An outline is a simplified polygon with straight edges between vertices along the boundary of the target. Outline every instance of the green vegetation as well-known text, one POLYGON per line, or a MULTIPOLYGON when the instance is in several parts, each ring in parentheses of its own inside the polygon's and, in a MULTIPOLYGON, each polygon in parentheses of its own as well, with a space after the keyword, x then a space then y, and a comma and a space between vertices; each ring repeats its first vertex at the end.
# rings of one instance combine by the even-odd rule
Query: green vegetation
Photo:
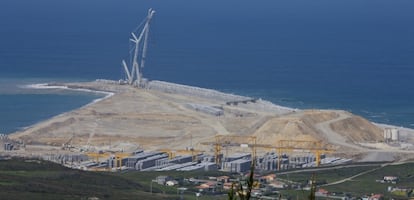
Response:
POLYGON ((135 182, 110 174, 85 172, 76 170, 71 170, 50 162, 29 162, 19 159, 13 159, 6 161, 0 161, 0 197, 6 199, 86 199, 89 197, 97 197, 105 199, 122 199, 117 197, 125 197, 124 199, 132 199, 142 195, 146 195, 146 193, 142 192, 143 188, 138 182, 135 182))
MULTIPOLYGON (((91 172, 69 169, 54 163, 43 161, 26 161, 22 159, 12 159, 5 161, 0 161, 0 199, 29 199, 34 200, 39 199, 87 199, 91 197, 97 197, 101 199, 178 199, 176 187, 171 187, 160 185, 156 183, 151 184, 152 180, 161 175, 167 175, 173 177, 195 177, 200 176, 200 172, 137 172, 137 171, 121 173, 101 172, 91 172)), ((195 192, 190 190, 184 193, 185 199, 195 199, 195 192)), ((210 172, 202 175, 218 176, 224 174, 220 172, 210 172)), ((201 196, 199 200, 210 199, 213 197, 201 196)), ((225 195, 223 198, 213 198, 216 199, 225 199, 225 195)))
MULTIPOLYGON (((137 197, 144 197, 149 195, 145 188, 137 181, 133 181, 110 173, 100 173, 86 172, 68 169, 56 164, 48 162, 29 162, 19 159, 12 159, 12 160, 0 162, 0 178, 1 182, 0 193, 1 197, 7 199, 86 199, 89 197, 97 197, 103 199, 137 199, 137 197)), ((150 199, 163 199, 155 196, 150 199)))
POLYGON ((385 194, 386 197, 391 197, 395 196, 386 192, 388 186, 397 187, 410 188, 414 188, 414 163, 405 163, 407 164, 395 165, 390 165, 358 177, 350 181, 345 182, 342 184, 326 187, 327 190, 332 191, 345 191, 351 194, 360 195, 364 194, 377 193, 385 194), (388 183, 380 183, 375 181, 381 179, 385 176, 397 176, 399 179, 396 184, 388 183))
POLYGON ((252 190, 254 186, 255 181, 254 178, 254 171, 255 167, 254 163, 253 163, 250 168, 250 171, 249 176, 247 180, 245 180, 245 184, 244 184, 241 182, 239 182, 239 188, 236 188, 236 191, 234 182, 229 192, 228 193, 228 200, 237 200, 237 196, 239 200, 249 200, 251 197, 252 190), (243 187, 244 185, 245 187, 245 188, 243 187))
MULTIPOLYGON (((316 172, 317 176, 317 180, 318 184, 327 183, 331 183, 342 179, 345 177, 350 177, 352 176, 371 169, 375 167, 371 166, 362 166, 360 167, 345 168, 331 169, 326 169, 322 171, 318 171, 316 172)), ((291 173, 289 174, 278 175, 278 177, 282 179, 299 183, 307 183, 315 172, 310 171, 310 172, 291 173)))
MULTIPOLYGON (((229 197, 226 191, 218 191, 215 196, 204 195, 196 198, 195 193, 199 191, 190 183, 183 179, 192 177, 202 179, 208 176, 220 176, 226 174, 222 172, 208 172, 204 173, 196 172, 140 172, 134 171, 117 173, 101 172, 87 172, 65 168, 57 164, 43 161, 26 161, 22 159, 14 159, 0 162, 0 199, 87 199, 92 196, 101 199, 179 199, 178 191, 176 186, 172 187, 160 185, 151 181, 161 175, 167 175, 173 177, 180 183, 180 187, 188 188, 183 195, 184 199, 196 199, 200 200, 215 199, 228 199, 229 197)), ((350 194, 354 196, 361 196, 365 194, 378 193, 384 194, 386 198, 393 197, 404 199, 409 193, 398 191, 393 193, 387 192, 388 186, 403 188, 414 188, 414 162, 398 165, 390 165, 382 168, 378 165, 374 166, 362 166, 347 168, 327 169, 322 171, 302 172, 295 172, 288 174, 277 174, 277 179, 288 182, 293 183, 290 189, 278 190, 283 197, 290 197, 294 199, 309 199, 310 191, 302 189, 304 185, 311 179, 313 172, 316 176, 317 189, 322 188, 340 194, 350 194), (334 182, 374 169, 378 169, 339 184, 330 186, 320 186, 320 184, 334 182), (376 182, 385 176, 395 176, 400 177, 396 184, 376 182), (301 188, 296 187, 301 184, 301 188)), ((246 187, 252 183, 252 177, 247 177, 246 187)), ((315 199, 324 199, 319 196, 315 199)), ((235 188, 236 192, 240 188, 235 188)))
MULTIPOLYGON (((318 186, 317 189, 322 188, 337 194, 349 194, 353 196, 361 196, 374 193, 377 194, 383 194, 387 198, 399 196, 401 198, 402 194, 406 194, 401 192, 391 193, 387 192, 388 186, 404 188, 414 188, 414 163, 405 163, 407 164, 393 165, 389 165, 381 168, 379 163, 377 166, 364 166, 348 168, 342 168, 325 170, 316 172, 316 181, 318 186), (378 169, 339 184, 328 186, 319 186, 327 183, 331 183, 337 181, 374 169, 374 168, 378 168, 378 169), (385 176, 397 176, 399 179, 396 184, 378 182, 375 180, 380 180, 385 176)), ((279 178, 303 184, 310 180, 313 172, 301 172, 299 173, 295 173, 278 175, 279 178)), ((309 192, 302 189, 295 188, 281 191, 284 197, 291 197, 294 199, 306 199, 309 192)), ((325 198, 318 197, 315 199, 323 199, 325 198)))

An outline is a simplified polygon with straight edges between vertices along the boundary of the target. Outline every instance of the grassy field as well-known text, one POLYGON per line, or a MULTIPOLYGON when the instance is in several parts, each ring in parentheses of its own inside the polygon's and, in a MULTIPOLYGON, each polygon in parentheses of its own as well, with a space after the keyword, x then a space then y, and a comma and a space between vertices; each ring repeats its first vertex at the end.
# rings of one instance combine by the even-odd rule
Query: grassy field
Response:
POLYGON ((345 177, 349 177, 365 171, 369 170, 373 168, 372 166, 362 166, 358 167, 333 169, 328 169, 315 172, 308 172, 294 173, 279 175, 278 177, 282 179, 299 183, 306 183, 312 176, 315 173, 317 180, 317 182, 321 183, 322 182, 329 183, 337 181, 342 179, 345 177))
MULTIPOLYGON (((179 195, 177 195, 177 187, 172 187, 160 185, 156 183, 151 184, 152 180, 161 175, 166 175, 174 177, 220 176, 224 174, 221 172, 208 172, 204 173, 196 172, 138 172, 139 171, 113 173, 109 172, 91 172, 69 169, 61 166, 57 164, 44 161, 16 159, 10 160, 0 160, 0 199, 7 199, 11 200, 18 199, 29 199, 34 200, 39 199, 78 199, 87 199, 91 197, 97 197, 101 199, 179 199, 179 195)), ((190 188, 183 194, 185 199, 196 199, 195 190, 190 188)), ((222 194, 217 196, 200 196, 197 200, 216 199, 228 199, 222 194)))
POLYGON ((19 159, 4 161, 0 161, 0 199, 87 199, 90 197, 97 197, 101 199, 173 199, 177 198, 176 189, 156 184, 153 184, 153 195, 150 191, 150 180, 161 174, 153 173, 116 173, 90 172, 68 169, 53 163, 41 161, 30 162, 19 159))
MULTIPOLYGON (((312 176, 315 173, 317 183, 330 183, 344 179, 375 168, 379 168, 378 169, 339 184, 328 186, 320 186, 317 188, 322 188, 332 192, 345 194, 346 193, 355 196, 362 196, 366 194, 384 194, 387 199, 392 197, 400 199, 409 199, 404 196, 397 196, 387 192, 388 186, 404 188, 414 188, 414 163, 404 163, 406 164, 394 165, 389 165, 384 167, 376 166, 365 166, 349 168, 345 168, 326 170, 316 172, 304 172, 280 175, 279 178, 299 183, 306 183, 312 176), (396 184, 388 183, 380 183, 375 180, 380 180, 385 176, 395 176, 400 177, 396 184)), ((295 199, 304 199, 309 195, 309 191, 299 190, 287 190, 280 192, 285 196, 289 196, 295 199)), ((321 200, 325 198, 317 198, 321 200)))
POLYGON ((379 193, 383 194, 387 197, 396 197, 386 192, 388 186, 404 188, 414 188, 414 163, 405 163, 407 164, 395 165, 390 165, 366 174, 353 179, 342 184, 327 187, 325 188, 331 191, 345 191, 349 193, 357 195, 375 193, 379 193), (381 180, 385 176, 395 176, 399 177, 399 181, 397 181, 397 184, 387 183, 380 183, 375 180, 381 180))
MULTIPOLYGON (((223 175, 223 172, 210 172, 206 173, 194 172, 137 172, 137 171, 118 173, 100 172, 90 172, 68 169, 53 163, 42 161, 27 161, 20 159, 11 159, 13 160, 0 161, 0 199, 29 199, 33 200, 40 199, 87 199, 91 197, 97 197, 103 199, 179 199, 176 187, 171 187, 159 185, 155 183, 151 184, 152 180, 161 175, 166 175, 177 178, 182 178, 223 175)), ((414 163, 407 163, 407 164, 387 166, 337 185, 321 187, 329 191, 344 192, 359 196, 364 194, 379 193, 385 194, 388 197, 393 196, 385 191, 388 186, 394 186, 414 188, 414 163), (374 180, 382 179, 385 175, 398 176, 400 179, 397 184, 379 183, 374 180)), ((361 167, 332 169, 316 172, 317 182, 324 182, 329 183, 343 179, 377 167, 379 166, 361 167)), ((291 182, 304 183, 309 180, 314 172, 301 172, 287 175, 277 175, 277 177, 291 182)), ((306 199, 310 191, 298 190, 282 190, 281 193, 285 196, 289 196, 293 199, 306 199)), ((196 199, 194 186, 183 182, 180 187, 185 187, 190 188, 184 194, 184 199, 196 199)), ((226 193, 215 196, 202 196, 198 198, 200 200, 215 199, 227 199, 226 193)))

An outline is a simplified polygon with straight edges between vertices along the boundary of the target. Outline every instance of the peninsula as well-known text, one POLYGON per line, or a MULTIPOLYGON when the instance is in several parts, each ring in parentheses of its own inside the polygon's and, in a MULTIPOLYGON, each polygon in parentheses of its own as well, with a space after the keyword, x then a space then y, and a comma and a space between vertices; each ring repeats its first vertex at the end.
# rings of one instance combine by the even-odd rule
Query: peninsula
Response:
POLYGON ((120 84, 116 81, 101 80, 91 82, 75 83, 50 83, 45 88, 58 86, 62 88, 106 92, 109 96, 78 109, 57 116, 10 135, 9 137, 24 144, 26 153, 41 152, 53 147, 57 149, 68 143, 79 150, 112 151, 133 151, 139 148, 147 150, 168 149, 184 149, 189 147, 211 152, 211 147, 199 144, 203 142, 214 141, 215 135, 253 136, 257 138, 257 144, 273 145, 282 140, 322 141, 326 145, 335 150, 335 154, 361 161, 387 161, 412 158, 413 131, 409 129, 399 129, 399 145, 392 145, 385 143, 384 134, 384 126, 375 124, 361 117, 345 111, 337 110, 303 110, 293 109, 276 105, 264 100, 224 93, 213 90, 159 81, 150 81, 145 88, 141 88, 120 84))

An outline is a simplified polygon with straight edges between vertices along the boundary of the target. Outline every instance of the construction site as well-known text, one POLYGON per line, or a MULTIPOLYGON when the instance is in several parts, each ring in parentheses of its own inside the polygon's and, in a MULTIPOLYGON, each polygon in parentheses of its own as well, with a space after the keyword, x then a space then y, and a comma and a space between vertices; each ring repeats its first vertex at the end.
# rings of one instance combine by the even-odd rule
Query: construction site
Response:
POLYGON ((361 117, 343 110, 300 110, 276 105, 266 100, 225 93, 215 90, 154 80, 144 79, 142 72, 145 64, 148 45, 147 45, 150 23, 155 11, 150 9, 139 33, 131 33, 132 46, 129 58, 121 62, 125 73, 125 78, 118 81, 104 80, 76 83, 51 83, 44 85, 44 89, 58 86, 64 90, 78 90, 104 93, 108 96, 75 110, 64 113, 7 136, 1 136, 4 147, 2 154, 36 157, 57 162, 69 167, 86 170, 108 171, 129 170, 149 171, 178 170, 186 171, 197 170, 221 170, 231 172, 245 172, 254 164, 259 169, 268 171, 307 167, 344 164, 351 162, 394 161, 413 158, 412 152, 414 141, 413 130, 375 124, 361 117))
POLYGON ((9 135, 1 135, 0 141, 3 148, 1 154, 35 158, 52 161, 71 168, 94 171, 121 171, 126 170, 149 171, 195 171, 199 170, 206 171, 219 170, 234 173, 248 172, 253 164, 258 171, 277 171, 298 168, 341 165, 356 162, 395 161, 412 158, 413 130, 374 124, 363 118, 344 111, 336 110, 300 110, 278 106, 264 100, 224 93, 214 90, 195 87, 160 81, 147 81, 144 88, 108 80, 98 80, 93 82, 81 83, 49 84, 53 86, 59 85, 66 88, 107 92, 107 96, 93 103, 37 124, 22 131, 9 135))
POLYGON ((322 165, 329 166, 351 163, 351 159, 335 157, 327 157, 326 153, 333 153, 334 149, 328 149, 322 145, 322 141, 307 141, 281 140, 276 146, 258 144, 255 137, 233 136, 216 135, 215 141, 200 143, 203 145, 209 146, 214 150, 214 154, 198 150, 191 148, 178 150, 176 149, 160 149, 156 151, 145 151, 141 149, 129 153, 121 152, 93 152, 65 154, 50 154, 42 155, 41 159, 60 163, 68 167, 82 170, 101 171, 117 171, 126 170, 149 171, 168 171, 172 170, 181 171, 210 171, 219 170, 234 173, 243 173, 249 171, 254 163, 256 170, 267 171, 277 171, 295 168, 318 167, 322 165))

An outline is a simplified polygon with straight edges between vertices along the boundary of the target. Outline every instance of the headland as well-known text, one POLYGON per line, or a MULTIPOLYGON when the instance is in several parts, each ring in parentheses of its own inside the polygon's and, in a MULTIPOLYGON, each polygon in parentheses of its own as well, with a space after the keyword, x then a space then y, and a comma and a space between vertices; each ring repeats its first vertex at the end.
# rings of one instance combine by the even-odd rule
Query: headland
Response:
MULTIPOLYGON (((404 160, 413 158, 412 152, 414 141, 414 131, 410 129, 400 129, 397 141, 388 142, 384 132, 384 128, 397 128, 387 125, 375 124, 361 117, 342 110, 299 110, 276 105, 264 100, 224 93, 214 90, 182 85, 160 81, 150 81, 145 88, 139 88, 108 80, 98 80, 91 82, 65 83, 52 83, 35 86, 39 88, 47 88, 58 87, 67 89, 106 93, 106 97, 75 110, 70 111, 36 124, 21 131, 11 134, 9 138, 25 146, 14 152, 23 155, 41 155, 48 154, 52 150, 56 152, 132 152, 138 149, 153 151, 164 149, 194 149, 212 153, 211 146, 201 145, 207 142, 212 142, 217 135, 237 136, 243 138, 255 137, 257 145, 274 146, 281 140, 304 141, 321 141, 325 147, 334 150, 331 154, 359 161, 393 161, 404 160), (61 148, 68 145, 72 148, 61 148)), ((259 155, 267 150, 258 150, 259 155)), ((311 147, 300 147, 304 149, 311 147)))

